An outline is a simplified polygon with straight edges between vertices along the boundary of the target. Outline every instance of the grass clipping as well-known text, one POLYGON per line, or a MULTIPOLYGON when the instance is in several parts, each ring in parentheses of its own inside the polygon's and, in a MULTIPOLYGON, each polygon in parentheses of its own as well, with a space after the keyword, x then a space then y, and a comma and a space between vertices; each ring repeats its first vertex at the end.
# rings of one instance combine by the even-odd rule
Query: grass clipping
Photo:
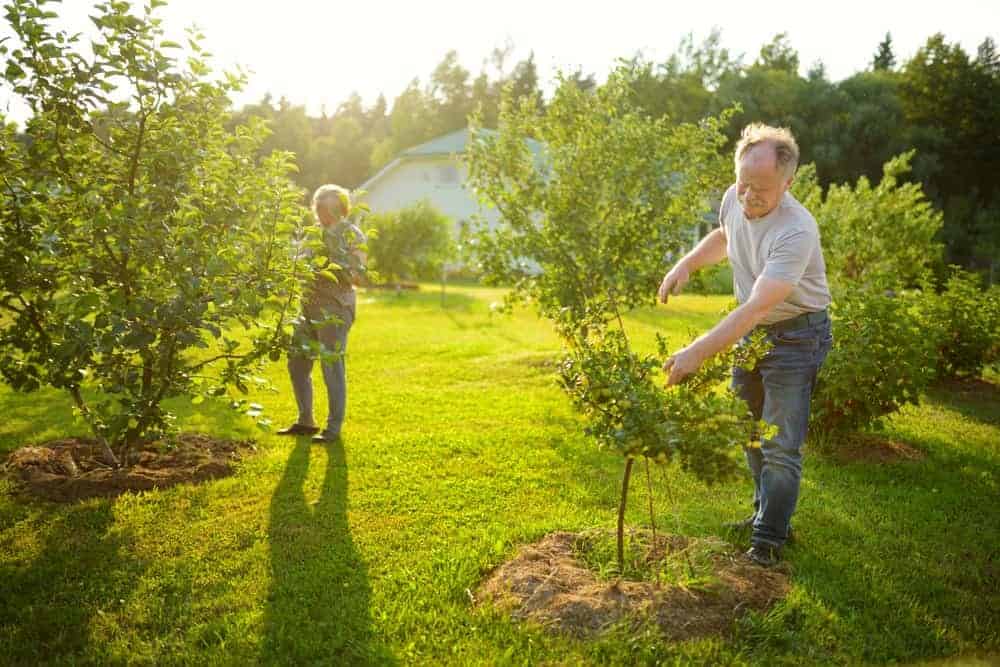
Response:
POLYGON ((626 567, 626 577, 601 575, 599 562, 611 562, 610 545, 614 540, 613 532, 585 533, 555 532, 543 538, 540 542, 522 547, 517 556, 494 571, 479 589, 479 604, 492 604, 517 620, 536 623, 551 632, 589 639, 621 626, 634 627, 651 622, 657 624, 667 640, 676 641, 728 633, 736 619, 748 611, 766 611, 789 591, 788 570, 783 565, 769 570, 752 564, 730 544, 719 539, 658 535, 654 542, 648 530, 630 534, 632 567, 626 567))

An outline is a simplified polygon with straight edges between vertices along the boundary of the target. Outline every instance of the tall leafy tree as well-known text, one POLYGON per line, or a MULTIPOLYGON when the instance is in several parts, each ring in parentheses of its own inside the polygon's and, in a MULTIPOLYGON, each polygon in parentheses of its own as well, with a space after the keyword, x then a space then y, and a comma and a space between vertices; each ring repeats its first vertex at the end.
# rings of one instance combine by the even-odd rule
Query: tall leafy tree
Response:
POLYGON ((914 174, 925 183, 930 196, 946 211, 943 237, 947 244, 949 261, 963 265, 988 264, 997 260, 995 254, 1000 238, 1000 181, 995 177, 1000 170, 1000 106, 995 103, 1000 90, 1000 78, 991 68, 971 59, 959 44, 948 44, 942 33, 931 37, 902 70, 900 94, 905 119, 912 129, 914 145, 918 151, 914 163, 914 174))
POLYGON ((762 46, 755 65, 766 69, 786 72, 793 75, 797 74, 799 69, 799 57, 797 51, 790 45, 787 33, 782 32, 778 34, 768 43, 762 46))
POLYGON ((911 145, 899 93, 900 76, 894 72, 880 70, 860 72, 840 82, 837 87, 846 101, 835 117, 835 135, 831 140, 837 147, 837 159, 824 166, 824 184, 852 182, 862 175, 873 181, 880 177, 883 164, 893 156, 902 153, 911 145))
POLYGON ((534 52, 532 51, 528 58, 517 63, 505 85, 509 85, 509 97, 516 103, 526 99, 531 101, 541 108, 543 105, 537 66, 535 62, 534 52))
POLYGON ((472 97, 469 84, 470 73, 459 64, 457 52, 453 50, 448 52, 442 61, 433 71, 427 93, 432 105, 434 117, 434 134, 443 134, 463 128, 467 125, 467 117, 472 110, 472 97))
POLYGON ((195 38, 186 64, 175 59, 178 45, 164 40, 154 0, 138 15, 124 2, 98 3, 93 19, 99 34, 86 50, 77 38, 52 27, 57 14, 47 10, 45 0, 11 0, 4 12, 15 38, 1 77, 34 111, 21 143, 7 127, 0 137, 0 373, 14 389, 30 391, 46 385, 66 391, 112 463, 129 465, 129 450, 141 440, 170 429, 174 418, 163 401, 178 395, 225 395, 229 386, 245 393, 263 359, 278 357, 287 344, 287 328, 298 292, 297 264, 289 252, 288 241, 304 219, 298 191, 286 177, 291 167, 288 153, 258 154, 267 132, 260 120, 227 129, 229 96, 242 82, 234 76, 214 77, 195 38))
POLYGON ((896 61, 892 46, 892 42, 891 33, 887 32, 883 41, 879 43, 877 50, 872 60, 871 67, 872 71, 892 71, 896 65, 896 61))
MULTIPOLYGON (((551 321, 564 341, 566 354, 560 366, 561 385, 587 420, 587 430, 602 445, 626 457, 618 526, 618 559, 621 567, 624 512, 633 460, 640 457, 660 462, 675 460, 704 480, 713 481, 737 469, 730 447, 747 439, 751 425, 743 418, 747 409, 735 396, 715 393, 716 386, 735 361, 727 354, 707 365, 695 380, 666 391, 660 379, 660 360, 633 350, 621 315, 634 307, 654 305, 652 289, 663 273, 665 253, 682 249, 690 223, 707 209, 709 193, 721 187, 729 171, 728 160, 720 159, 723 120, 711 118, 699 124, 675 125, 665 118, 654 119, 633 103, 634 69, 626 65, 612 74, 607 83, 590 94, 565 77, 544 112, 530 98, 504 105, 499 133, 479 133, 470 150, 470 176, 477 190, 495 205, 504 218, 499 229, 481 229, 478 252, 487 279, 513 285, 507 303, 528 299, 551 321), (531 149, 533 139, 542 142, 541 156, 531 149)), ((662 339, 659 352, 667 354, 662 339)))

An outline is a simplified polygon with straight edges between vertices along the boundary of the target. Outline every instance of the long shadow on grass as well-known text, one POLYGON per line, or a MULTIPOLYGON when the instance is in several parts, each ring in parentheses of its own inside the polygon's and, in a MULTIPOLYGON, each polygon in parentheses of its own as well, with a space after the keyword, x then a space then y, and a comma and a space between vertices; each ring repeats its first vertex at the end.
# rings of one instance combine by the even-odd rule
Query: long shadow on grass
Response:
POLYGON ((22 504, 4 499, 0 504, 0 553, 6 554, 0 564, 0 664, 101 663, 103 644, 95 642, 95 622, 111 630, 131 614, 126 604, 145 568, 134 552, 132 536, 115 527, 112 501, 65 506, 43 503, 22 504), (36 555, 27 556, 19 545, 21 541, 42 543, 36 555))
POLYGON ((354 545, 348 520, 348 475, 343 441, 327 445, 325 452, 319 447, 312 447, 308 439, 300 438, 296 443, 271 501, 269 530, 272 582, 265 617, 264 663, 329 664, 390 663, 395 662, 387 649, 373 641, 370 612, 370 586, 365 565, 354 545), (318 500, 310 502, 305 495, 311 456, 317 461, 327 460, 318 500))

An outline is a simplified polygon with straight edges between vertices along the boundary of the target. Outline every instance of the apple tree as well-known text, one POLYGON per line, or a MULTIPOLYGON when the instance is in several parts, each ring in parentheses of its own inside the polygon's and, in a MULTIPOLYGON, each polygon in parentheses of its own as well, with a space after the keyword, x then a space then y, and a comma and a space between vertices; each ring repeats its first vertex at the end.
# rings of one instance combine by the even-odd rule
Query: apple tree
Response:
POLYGON ((721 355, 690 380, 677 387, 665 388, 661 366, 668 351, 661 337, 657 354, 639 352, 630 340, 622 315, 635 308, 654 306, 656 289, 670 262, 690 241, 690 230, 708 211, 730 177, 731 163, 720 155, 726 118, 708 118, 698 124, 674 124, 667 118, 651 118, 633 104, 633 71, 623 66, 595 91, 585 91, 563 79, 546 109, 530 100, 503 105, 498 132, 477 131, 470 152, 470 178, 481 197, 499 211, 502 221, 496 229, 482 228, 477 239, 477 253, 485 281, 513 286, 505 303, 530 302, 553 323, 566 348, 559 374, 561 385, 587 421, 587 431, 601 445, 621 454, 626 459, 618 521, 619 563, 622 567, 622 535, 629 476, 636 457, 657 462, 675 461, 708 483, 737 470, 732 445, 747 442, 752 425, 745 403, 718 387, 738 356, 759 355, 759 345, 721 355))
POLYGON ((254 122, 228 129, 230 94, 243 84, 239 75, 214 75, 194 33, 186 47, 164 40, 155 0, 138 13, 128 3, 112 0, 97 4, 92 19, 98 31, 90 43, 52 27, 56 14, 45 0, 12 0, 4 10, 13 38, 0 44, 4 62, 0 83, 27 102, 33 114, 20 134, 0 116, 0 371, 7 384, 25 392, 48 386, 66 391, 114 466, 128 466, 130 448, 140 441, 169 430, 174 417, 164 408, 164 400, 177 395, 223 396, 232 388, 247 393, 261 362, 278 358, 288 343, 287 327, 300 291, 299 264, 289 246, 292 235, 303 234, 316 243, 299 191, 289 182, 290 154, 257 155, 268 128, 254 122))

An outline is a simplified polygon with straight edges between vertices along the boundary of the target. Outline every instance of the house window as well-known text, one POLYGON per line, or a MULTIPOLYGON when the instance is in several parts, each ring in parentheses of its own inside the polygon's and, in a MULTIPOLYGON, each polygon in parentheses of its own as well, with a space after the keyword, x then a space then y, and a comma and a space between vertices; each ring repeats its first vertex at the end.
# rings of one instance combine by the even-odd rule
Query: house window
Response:
POLYGON ((455 166, 451 165, 443 166, 438 168, 439 182, 446 184, 453 184, 458 182, 458 172, 455 166))

